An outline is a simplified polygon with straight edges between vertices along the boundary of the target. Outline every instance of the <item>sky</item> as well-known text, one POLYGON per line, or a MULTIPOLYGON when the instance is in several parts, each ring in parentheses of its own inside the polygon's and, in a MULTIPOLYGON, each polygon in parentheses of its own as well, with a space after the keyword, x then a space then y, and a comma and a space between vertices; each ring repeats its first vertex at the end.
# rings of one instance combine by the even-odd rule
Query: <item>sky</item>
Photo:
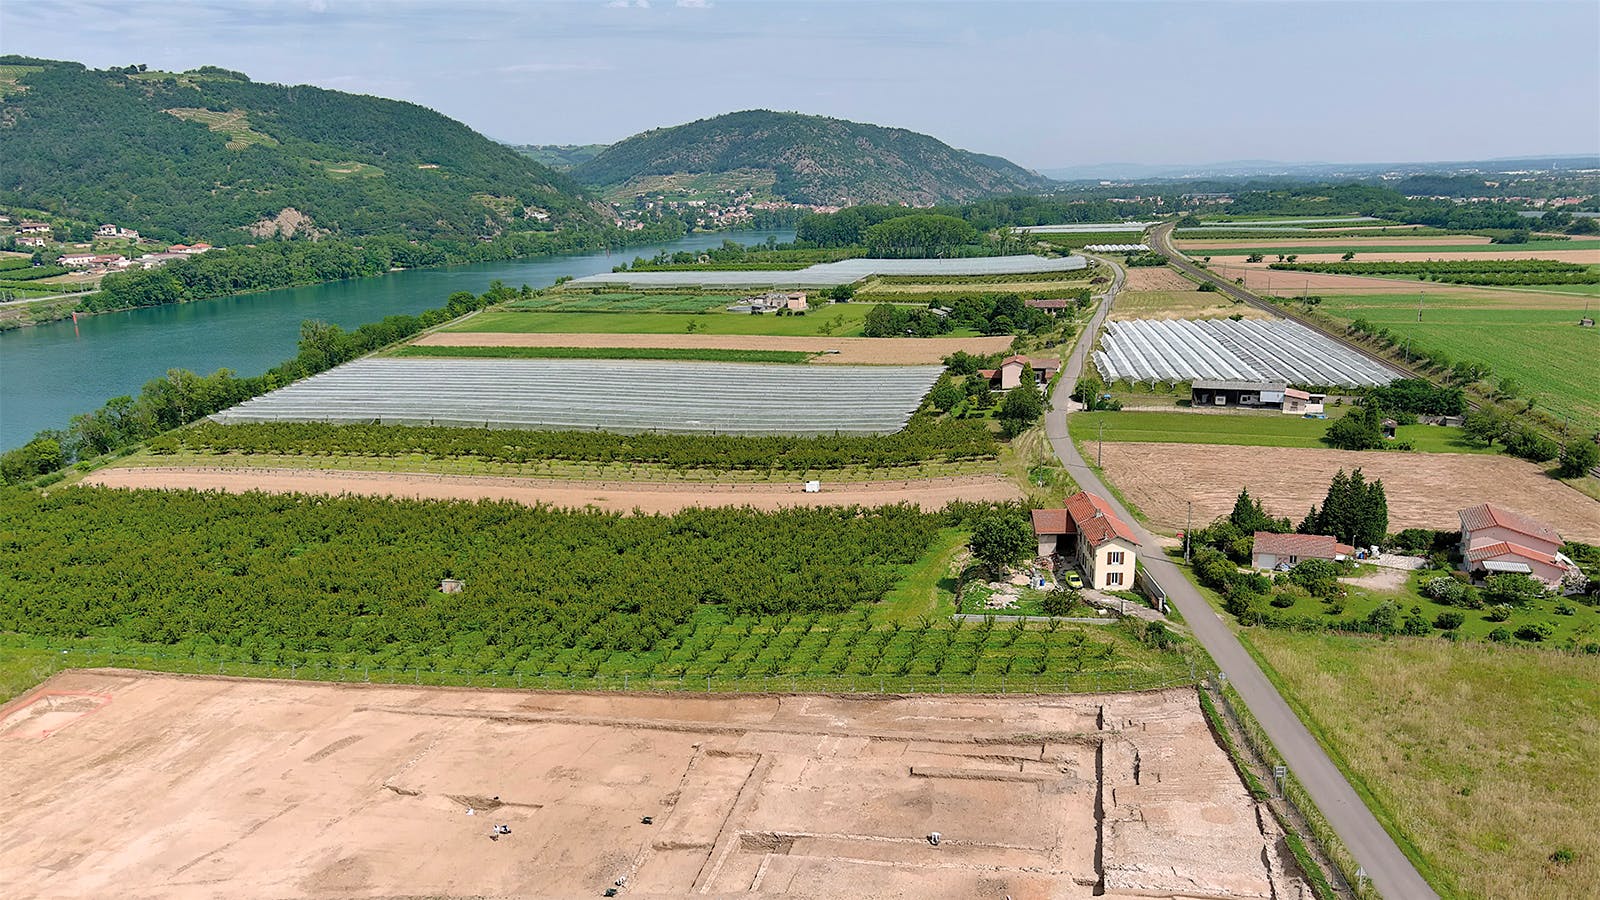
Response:
POLYGON ((588 2, 402 2, 363 0, 160 0, 0 0, 0 52, 79 61, 96 68, 137 63, 171 71, 211 64, 242 71, 255 80, 320 86, 417 102, 457 118, 490 137, 513 143, 609 143, 643 130, 749 108, 793 110, 924 131, 960 148, 1001 155, 1034 170, 1102 163, 1191 164, 1247 159, 1295 162, 1408 162, 1600 151, 1600 2, 1181 2, 764 2, 760 0, 592 0, 588 2))

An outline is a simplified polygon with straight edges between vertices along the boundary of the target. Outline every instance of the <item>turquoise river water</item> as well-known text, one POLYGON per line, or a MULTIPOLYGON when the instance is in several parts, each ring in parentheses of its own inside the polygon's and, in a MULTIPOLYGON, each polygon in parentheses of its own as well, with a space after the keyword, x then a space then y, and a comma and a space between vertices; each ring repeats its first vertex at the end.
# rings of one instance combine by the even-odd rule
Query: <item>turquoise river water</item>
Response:
POLYGON ((284 289, 215 300, 105 314, 0 333, 0 451, 22 445, 40 429, 64 427, 71 416, 95 409, 114 396, 137 393, 144 383, 173 367, 208 373, 225 366, 241 376, 254 376, 294 355, 301 321, 316 318, 350 328, 396 313, 415 313, 442 305, 449 293, 464 290, 480 293, 497 278, 512 286, 547 286, 563 275, 578 277, 610 271, 615 264, 662 250, 702 249, 730 239, 745 243, 792 239, 793 231, 745 231, 688 236, 680 240, 608 253, 581 254, 399 272, 383 276, 284 289))

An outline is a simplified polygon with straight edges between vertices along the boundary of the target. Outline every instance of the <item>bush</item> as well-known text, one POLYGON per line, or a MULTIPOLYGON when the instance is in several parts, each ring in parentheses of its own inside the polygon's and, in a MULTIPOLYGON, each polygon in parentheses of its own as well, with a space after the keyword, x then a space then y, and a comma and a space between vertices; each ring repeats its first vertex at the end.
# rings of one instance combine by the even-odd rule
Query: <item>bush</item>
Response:
POLYGON ((1291 607, 1297 602, 1297 598, 1291 595, 1283 593, 1277 593, 1272 598, 1270 602, 1273 607, 1284 609, 1291 607))
POLYGON ((1548 591, 1544 584, 1528 575, 1517 573, 1505 573, 1489 576, 1485 581, 1483 594, 1490 603, 1520 606, 1547 596, 1548 591))
POLYGON ((1505 604, 1497 604, 1488 607, 1485 616, 1485 620, 1491 622, 1502 622, 1507 621, 1510 617, 1512 610, 1510 606, 1505 604))
POLYGON ((1397 630, 1399 623, 1399 609, 1394 603, 1386 601, 1370 612, 1366 618, 1365 624, 1374 630, 1384 633, 1393 633, 1397 630))
POLYGON ((1466 598, 1469 587, 1451 576, 1437 576, 1424 581, 1420 586, 1421 593, 1428 598, 1445 605, 1458 605, 1466 598))
POLYGON ((1326 598, 1343 594, 1345 589, 1337 580, 1342 571, 1341 565, 1333 561, 1317 559, 1307 559, 1295 565, 1288 574, 1290 581, 1303 587, 1313 596, 1326 598))
POLYGON ((1561 602, 1556 605, 1554 611, 1557 615, 1568 616, 1576 615, 1576 608, 1567 603, 1561 602))
POLYGON ((1487 636, 1490 641, 1501 643, 1509 641, 1511 637, 1510 631, 1503 627, 1492 629, 1487 636))
POLYGON ((1402 628, 1404 634, 1412 636, 1425 636, 1431 634, 1432 626, 1419 614, 1414 614, 1407 617, 1402 628))
POLYGON ((1434 626, 1442 630, 1448 631, 1456 629, 1464 625, 1465 617, 1463 613, 1454 611, 1448 611, 1439 614, 1434 621, 1434 626))
POLYGON ((1552 624, 1542 621, 1527 622, 1516 629, 1514 635, 1519 639, 1532 642, 1542 642, 1554 636, 1556 629, 1552 624))

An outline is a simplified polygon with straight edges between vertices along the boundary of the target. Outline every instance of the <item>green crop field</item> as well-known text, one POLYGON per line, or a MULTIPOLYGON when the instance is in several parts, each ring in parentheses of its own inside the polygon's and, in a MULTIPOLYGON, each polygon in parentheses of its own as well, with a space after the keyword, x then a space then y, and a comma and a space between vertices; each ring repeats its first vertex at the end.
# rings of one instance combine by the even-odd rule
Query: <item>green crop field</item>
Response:
POLYGON ((1570 419, 1584 429, 1600 428, 1600 329, 1578 327, 1586 299, 1548 294, 1513 296, 1507 293, 1439 294, 1431 292, 1358 296, 1325 296, 1318 310, 1345 321, 1362 319, 1415 342, 1419 347, 1448 354, 1451 359, 1485 363, 1496 375, 1514 378, 1525 396, 1533 396, 1545 412, 1570 419), (1423 308, 1421 323, 1417 321, 1419 299, 1423 308))
POLYGON ((1561 900, 1589 898, 1600 877, 1600 830, 1572 826, 1600 819, 1600 711, 1600 657, 1478 644, 1456 645, 1437 639, 1380 639, 1250 629, 1245 638, 1280 689, 1389 830, 1399 838, 1430 883, 1446 897, 1537 897, 1561 900), (1551 854, 1570 850, 1576 859, 1564 864, 1552 863, 1551 854))
MULTIPOLYGON (((473 332, 540 333, 675 334, 690 333, 691 324, 695 333, 854 337, 863 336, 864 321, 872 305, 851 303, 826 306, 802 316, 753 315, 721 311, 701 314, 637 313, 582 313, 499 311, 484 312, 449 327, 447 331, 473 332)), ((947 336, 959 337, 976 335, 972 330, 958 330, 947 336)))
POLYGON ((1144 231, 1119 231, 1117 232, 1044 233, 1031 235, 1036 239, 1064 249, 1079 249, 1088 245, 1115 244, 1136 244, 1146 242, 1144 231))
POLYGON ((545 293, 530 299, 515 301, 507 306, 511 309, 557 312, 673 312, 694 313, 722 308, 737 301, 738 294, 707 294, 631 293, 610 292, 596 293, 572 291, 545 293))
POLYGON ((500 358, 531 359, 600 359, 667 360, 748 363, 804 364, 821 354, 812 352, 773 350, 740 350, 677 348, 647 348, 633 347, 613 348, 591 347, 475 347, 411 345, 395 349, 387 355, 401 357, 500 358))
MULTIPOLYGON (((1068 417, 1070 433, 1078 442, 1091 442, 1100 439, 1111 442, 1220 444, 1254 446, 1326 448, 1321 438, 1330 422, 1349 410, 1331 407, 1328 421, 1279 414, 1139 411, 1080 413, 1068 417)), ((1397 441, 1410 441, 1419 452, 1492 453, 1492 449, 1467 440, 1459 429, 1425 425, 1409 425, 1397 429, 1397 441)))

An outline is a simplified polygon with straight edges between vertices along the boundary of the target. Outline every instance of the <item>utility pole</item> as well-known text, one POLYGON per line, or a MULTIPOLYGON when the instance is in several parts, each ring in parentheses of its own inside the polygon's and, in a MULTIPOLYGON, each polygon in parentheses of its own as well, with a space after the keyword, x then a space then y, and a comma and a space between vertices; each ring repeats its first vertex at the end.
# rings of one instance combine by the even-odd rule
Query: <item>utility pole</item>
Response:
POLYGON ((1422 322, 1423 308, 1423 304, 1425 297, 1425 290, 1419 292, 1419 300, 1417 318, 1418 323, 1422 322))
POLYGON ((1184 557, 1186 565, 1190 563, 1190 554, 1192 523, 1192 501, 1186 501, 1187 510, 1186 517, 1186 525, 1184 533, 1184 557))

